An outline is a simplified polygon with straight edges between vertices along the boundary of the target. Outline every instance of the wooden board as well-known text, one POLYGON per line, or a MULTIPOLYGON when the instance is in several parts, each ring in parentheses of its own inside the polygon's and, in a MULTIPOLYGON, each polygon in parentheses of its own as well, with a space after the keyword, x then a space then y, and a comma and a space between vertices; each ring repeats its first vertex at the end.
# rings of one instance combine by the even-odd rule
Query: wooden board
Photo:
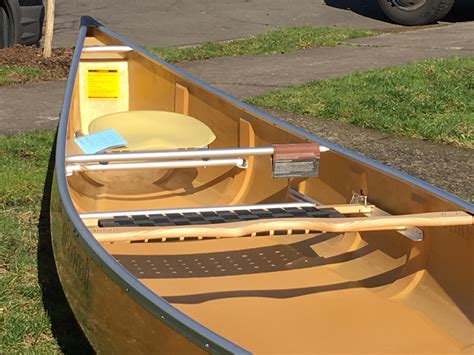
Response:
POLYGON ((407 227, 467 225, 472 225, 474 217, 464 212, 459 211, 455 212, 430 213, 395 216, 373 217, 331 218, 295 218, 265 219, 257 221, 244 221, 206 226, 140 227, 96 228, 91 230, 97 240, 102 242, 133 241, 190 236, 195 237, 208 237, 229 238, 246 236, 269 231, 294 230, 338 232, 352 232, 386 230, 392 230, 407 227))

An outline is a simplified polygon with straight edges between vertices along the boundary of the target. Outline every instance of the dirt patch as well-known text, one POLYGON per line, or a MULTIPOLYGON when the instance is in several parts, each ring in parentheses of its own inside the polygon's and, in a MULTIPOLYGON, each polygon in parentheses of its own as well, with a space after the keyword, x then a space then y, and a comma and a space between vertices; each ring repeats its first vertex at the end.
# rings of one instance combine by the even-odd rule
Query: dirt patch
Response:
POLYGON ((16 45, 16 46, 10 48, 0 49, 0 66, 21 67, 35 68, 40 70, 40 75, 33 79, 27 79, 20 77, 16 80, 12 80, 16 83, 19 83, 27 81, 39 81, 65 79, 68 74, 71 60, 74 49, 72 48, 54 48, 52 56, 49 58, 44 58, 42 54, 42 49, 37 47, 16 45))

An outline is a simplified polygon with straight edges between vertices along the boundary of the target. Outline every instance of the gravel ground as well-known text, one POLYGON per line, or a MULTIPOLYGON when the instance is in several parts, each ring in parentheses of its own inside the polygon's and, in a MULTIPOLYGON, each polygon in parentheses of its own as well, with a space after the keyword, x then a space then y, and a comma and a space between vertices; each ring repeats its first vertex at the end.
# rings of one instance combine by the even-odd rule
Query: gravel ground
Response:
POLYGON ((305 116, 297 115, 269 110, 265 110, 270 114, 323 138, 402 171, 420 179, 471 202, 474 201, 474 150, 450 145, 437 144, 421 140, 396 136, 382 132, 305 116))

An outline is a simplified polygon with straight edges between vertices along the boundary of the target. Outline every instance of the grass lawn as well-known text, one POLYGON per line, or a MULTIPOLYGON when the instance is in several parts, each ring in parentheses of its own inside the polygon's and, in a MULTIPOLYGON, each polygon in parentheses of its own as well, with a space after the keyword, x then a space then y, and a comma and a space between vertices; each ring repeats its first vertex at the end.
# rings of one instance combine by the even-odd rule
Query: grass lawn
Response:
POLYGON ((228 56, 253 55, 261 55, 277 53, 286 53, 297 50, 317 47, 330 46, 336 46, 339 42, 355 38, 377 35, 381 33, 370 30, 366 30, 335 28, 324 27, 322 28, 306 26, 304 27, 294 27, 272 30, 258 35, 230 41, 220 42, 215 42, 189 47, 174 47, 170 48, 145 46, 145 48, 149 51, 172 63, 221 57, 228 56))
POLYGON ((6 354, 29 350, 41 353, 57 352, 58 348, 50 330, 50 323, 47 315, 43 307, 37 268, 38 224, 43 188, 53 136, 53 132, 36 132, 31 134, 8 137, 0 137, 0 232, 2 242, 0 246, 1 273, 0 286, 0 298, 2 323, 2 353, 6 354))
POLYGON ((1 340, 0 353, 5 354, 21 353, 44 354, 61 353, 59 343, 63 349, 77 349, 76 353, 85 353, 80 349, 87 349, 79 332, 59 286, 52 256, 48 234, 47 211, 40 211, 44 207, 43 192, 54 135, 54 131, 39 131, 15 136, 0 136, 0 298, 1 340))
POLYGON ((40 69, 31 67, 13 66, 8 66, 0 65, 0 86, 4 86, 13 83, 20 83, 24 82, 31 81, 40 77, 42 73, 40 69))
POLYGON ((450 57, 452 58, 430 60, 383 69, 351 74, 343 78, 312 82, 298 87, 279 90, 249 99, 248 102, 255 105, 347 123, 363 127, 372 128, 404 136, 420 138, 436 142, 451 143, 472 148, 474 147, 474 57, 450 57))

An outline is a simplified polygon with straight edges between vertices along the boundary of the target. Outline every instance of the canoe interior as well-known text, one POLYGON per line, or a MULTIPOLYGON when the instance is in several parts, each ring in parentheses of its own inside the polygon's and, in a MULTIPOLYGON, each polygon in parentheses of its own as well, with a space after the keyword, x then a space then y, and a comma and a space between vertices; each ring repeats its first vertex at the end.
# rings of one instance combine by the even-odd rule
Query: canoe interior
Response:
MULTIPOLYGON (((148 288, 209 329, 252 352, 452 352, 473 351, 474 288, 473 281, 473 226, 440 228, 425 228, 423 242, 414 242, 393 231, 356 233, 331 233, 162 242, 103 243, 103 247, 148 288)), ((367 165, 336 151, 321 153, 319 177, 284 179, 272 179, 270 156, 251 157, 245 170, 234 167, 187 168, 163 171, 152 169, 129 171, 81 172, 67 177, 68 189, 78 213, 291 202, 290 188, 324 204, 348 204, 355 193, 368 196, 371 203, 391 214, 404 214, 437 211, 459 210, 458 206, 409 182, 367 165)), ((217 138, 208 148, 260 147, 274 144, 299 143, 308 141, 289 129, 244 110, 239 106, 137 51, 120 53, 83 53, 75 82, 69 115, 66 156, 77 154, 77 149, 71 142, 75 132, 88 133, 88 125, 94 119, 108 113, 131 110, 156 110, 182 113, 200 120, 212 129, 217 138), (117 68, 120 74, 118 99, 92 100, 86 96, 86 68, 117 68)), ((84 45, 122 45, 118 40, 91 27, 84 45)), ((97 227, 97 221, 84 221, 89 228, 97 227)))

